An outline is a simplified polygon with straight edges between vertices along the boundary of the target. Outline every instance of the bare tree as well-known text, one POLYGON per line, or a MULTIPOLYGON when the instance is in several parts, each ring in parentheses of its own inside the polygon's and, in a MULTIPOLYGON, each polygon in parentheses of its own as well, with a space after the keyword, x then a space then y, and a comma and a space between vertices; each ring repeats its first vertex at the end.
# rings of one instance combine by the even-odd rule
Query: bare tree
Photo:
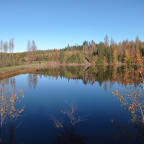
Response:
POLYGON ((0 46, 0 66, 4 65, 3 64, 3 52, 2 54, 3 50, 3 41, 1 39, 0 46))
POLYGON ((32 61, 35 61, 37 56, 36 51, 37 51, 37 47, 34 40, 32 42, 32 61))
POLYGON ((138 43, 140 42, 140 40, 138 36, 137 35, 135 42, 138 43))
POLYGON ((12 38, 11 42, 11 46, 12 52, 13 54, 14 46, 14 39, 12 38))
POLYGON ((104 43, 106 48, 110 47, 109 46, 109 41, 107 33, 104 39, 104 43))
POLYGON ((30 40, 29 40, 27 45, 28 55, 28 61, 31 63, 36 60, 36 55, 37 47, 34 40, 33 39, 32 44, 30 40))
POLYGON ((113 38, 111 36, 111 40, 110 43, 112 48, 114 49, 115 47, 115 42, 113 38))
POLYGON ((31 44, 30 39, 27 44, 27 51, 30 52, 31 50, 31 44))
POLYGON ((3 50, 3 41, 1 39, 0 46, 0 52, 4 51, 3 50))
POLYGON ((97 50, 95 42, 92 40, 91 44, 92 46, 92 51, 95 52, 97 50))
POLYGON ((32 62, 31 51, 32 51, 31 46, 31 41, 29 40, 27 44, 27 49, 28 53, 27 54, 29 64, 30 63, 32 62))
POLYGON ((8 43, 6 42, 4 42, 3 47, 5 55, 6 54, 8 50, 8 43))
POLYGON ((32 51, 37 51, 37 47, 34 40, 32 42, 32 51))
POLYGON ((136 49, 138 49, 140 45, 141 42, 138 36, 137 35, 135 42, 136 45, 136 49))
POLYGON ((9 52, 12 52, 12 41, 10 39, 9 44, 9 52))
POLYGON ((83 43, 83 52, 87 52, 88 50, 88 43, 89 42, 85 41, 83 43))

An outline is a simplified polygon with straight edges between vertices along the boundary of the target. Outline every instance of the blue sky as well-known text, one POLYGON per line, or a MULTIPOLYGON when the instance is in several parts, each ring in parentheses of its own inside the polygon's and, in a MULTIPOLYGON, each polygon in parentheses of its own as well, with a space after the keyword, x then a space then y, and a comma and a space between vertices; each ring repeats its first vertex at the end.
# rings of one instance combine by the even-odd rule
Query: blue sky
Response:
POLYGON ((0 40, 7 41, 13 37, 15 41, 15 52, 19 52, 26 51, 27 41, 35 39, 38 49, 44 50, 58 48, 56 49, 62 48, 69 44, 71 45, 78 44, 82 44, 85 39, 89 41, 93 40, 97 43, 104 40, 105 35, 108 34, 109 38, 113 37, 116 42, 118 42, 128 38, 130 40, 135 40, 135 38, 138 34, 141 40, 144 41, 144 0, 80 0, 0 0, 0 40))

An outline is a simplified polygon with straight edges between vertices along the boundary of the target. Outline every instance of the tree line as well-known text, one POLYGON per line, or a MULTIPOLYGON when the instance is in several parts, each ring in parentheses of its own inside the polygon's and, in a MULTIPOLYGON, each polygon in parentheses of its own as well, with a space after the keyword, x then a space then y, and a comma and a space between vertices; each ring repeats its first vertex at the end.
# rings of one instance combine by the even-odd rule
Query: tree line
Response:
POLYGON ((27 44, 27 51, 22 53, 13 53, 14 47, 14 41, 12 38, 9 42, 5 42, 1 41, 0 44, 0 67, 3 67, 15 65, 19 65, 35 63, 43 63, 41 62, 47 63, 56 62, 60 64, 85 64, 89 63, 95 65, 117 65, 121 64, 134 65, 139 65, 143 64, 144 60, 144 42, 141 41, 138 36, 136 37, 135 41, 124 40, 124 41, 117 43, 116 43, 112 37, 109 41, 109 39, 108 35, 106 35, 103 42, 96 43, 96 42, 92 40, 91 42, 85 41, 84 41, 82 45, 75 45, 71 46, 69 45, 62 49, 58 50, 57 49, 51 50, 37 50, 37 48, 36 44, 34 40, 30 41, 30 39, 27 44))
POLYGON ((76 51, 81 51, 81 53, 85 54, 89 57, 89 61, 94 64, 112 64, 125 63, 129 65, 141 64, 144 56, 144 42, 141 41, 138 36, 136 37, 135 41, 124 40, 124 41, 117 43, 116 43, 112 37, 109 41, 109 38, 107 34, 104 39, 104 42, 100 42, 97 44, 92 40, 91 42, 85 41, 84 41, 82 45, 78 46, 70 46, 65 48, 65 50, 76 51))

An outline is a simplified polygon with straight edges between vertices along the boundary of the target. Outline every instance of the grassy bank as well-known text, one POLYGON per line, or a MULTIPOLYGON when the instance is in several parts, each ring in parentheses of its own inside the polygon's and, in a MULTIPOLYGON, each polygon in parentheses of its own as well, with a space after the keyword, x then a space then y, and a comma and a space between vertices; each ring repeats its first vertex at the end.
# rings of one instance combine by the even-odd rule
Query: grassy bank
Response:
POLYGON ((51 65, 47 63, 42 63, 40 64, 36 63, 34 64, 24 65, 18 66, 14 66, 8 67, 0 68, 0 79, 2 79, 6 77, 11 77, 17 75, 26 73, 30 71, 39 69, 43 68, 48 67, 51 65))
POLYGON ((0 79, 2 79, 8 77, 16 76, 17 75, 22 74, 33 71, 40 69, 47 68, 57 68, 61 66, 75 66, 84 65, 82 64, 75 64, 77 63, 69 64, 61 64, 58 62, 48 62, 50 63, 46 62, 42 62, 44 63, 35 63, 27 65, 14 66, 8 67, 0 68, 0 79))
POLYGON ((32 64, 28 65, 14 66, 8 67, 0 68, 0 74, 6 73, 7 72, 11 72, 24 69, 36 67, 43 65, 46 65, 44 64, 32 64))

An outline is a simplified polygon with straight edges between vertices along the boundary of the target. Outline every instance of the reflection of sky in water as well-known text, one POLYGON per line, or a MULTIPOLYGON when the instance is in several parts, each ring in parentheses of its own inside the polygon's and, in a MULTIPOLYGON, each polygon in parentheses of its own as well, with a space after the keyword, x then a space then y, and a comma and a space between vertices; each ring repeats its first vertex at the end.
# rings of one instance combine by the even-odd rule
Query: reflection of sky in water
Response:
POLYGON ((115 83, 111 88, 110 86, 110 82, 108 82, 108 87, 106 91, 104 91, 104 84, 100 87, 98 82, 96 82, 92 85, 87 83, 87 85, 83 84, 82 80, 75 80, 57 77, 59 78, 57 79, 50 77, 43 77, 37 76, 38 79, 37 84, 35 89, 29 89, 28 74, 22 74, 24 75, 15 76, 16 84, 15 86, 17 90, 23 88, 25 93, 25 99, 24 97, 25 107, 24 116, 22 117, 23 123, 15 131, 15 142, 21 142, 29 144, 35 143, 49 143, 55 139, 57 129, 55 127, 53 122, 49 116, 50 113, 54 115, 59 119, 64 119, 64 117, 60 111, 66 108, 67 106, 66 102, 70 103, 74 102, 77 107, 77 112, 81 115, 87 115, 87 121, 81 122, 77 128, 77 132, 88 137, 86 142, 91 143, 100 143, 98 142, 105 143, 113 142, 110 135, 113 133, 111 120, 114 119, 117 123, 127 125, 127 124, 132 125, 130 121, 131 114, 127 111, 123 109, 120 102, 117 98, 112 95, 112 91, 113 91, 119 87, 119 83, 115 83))

